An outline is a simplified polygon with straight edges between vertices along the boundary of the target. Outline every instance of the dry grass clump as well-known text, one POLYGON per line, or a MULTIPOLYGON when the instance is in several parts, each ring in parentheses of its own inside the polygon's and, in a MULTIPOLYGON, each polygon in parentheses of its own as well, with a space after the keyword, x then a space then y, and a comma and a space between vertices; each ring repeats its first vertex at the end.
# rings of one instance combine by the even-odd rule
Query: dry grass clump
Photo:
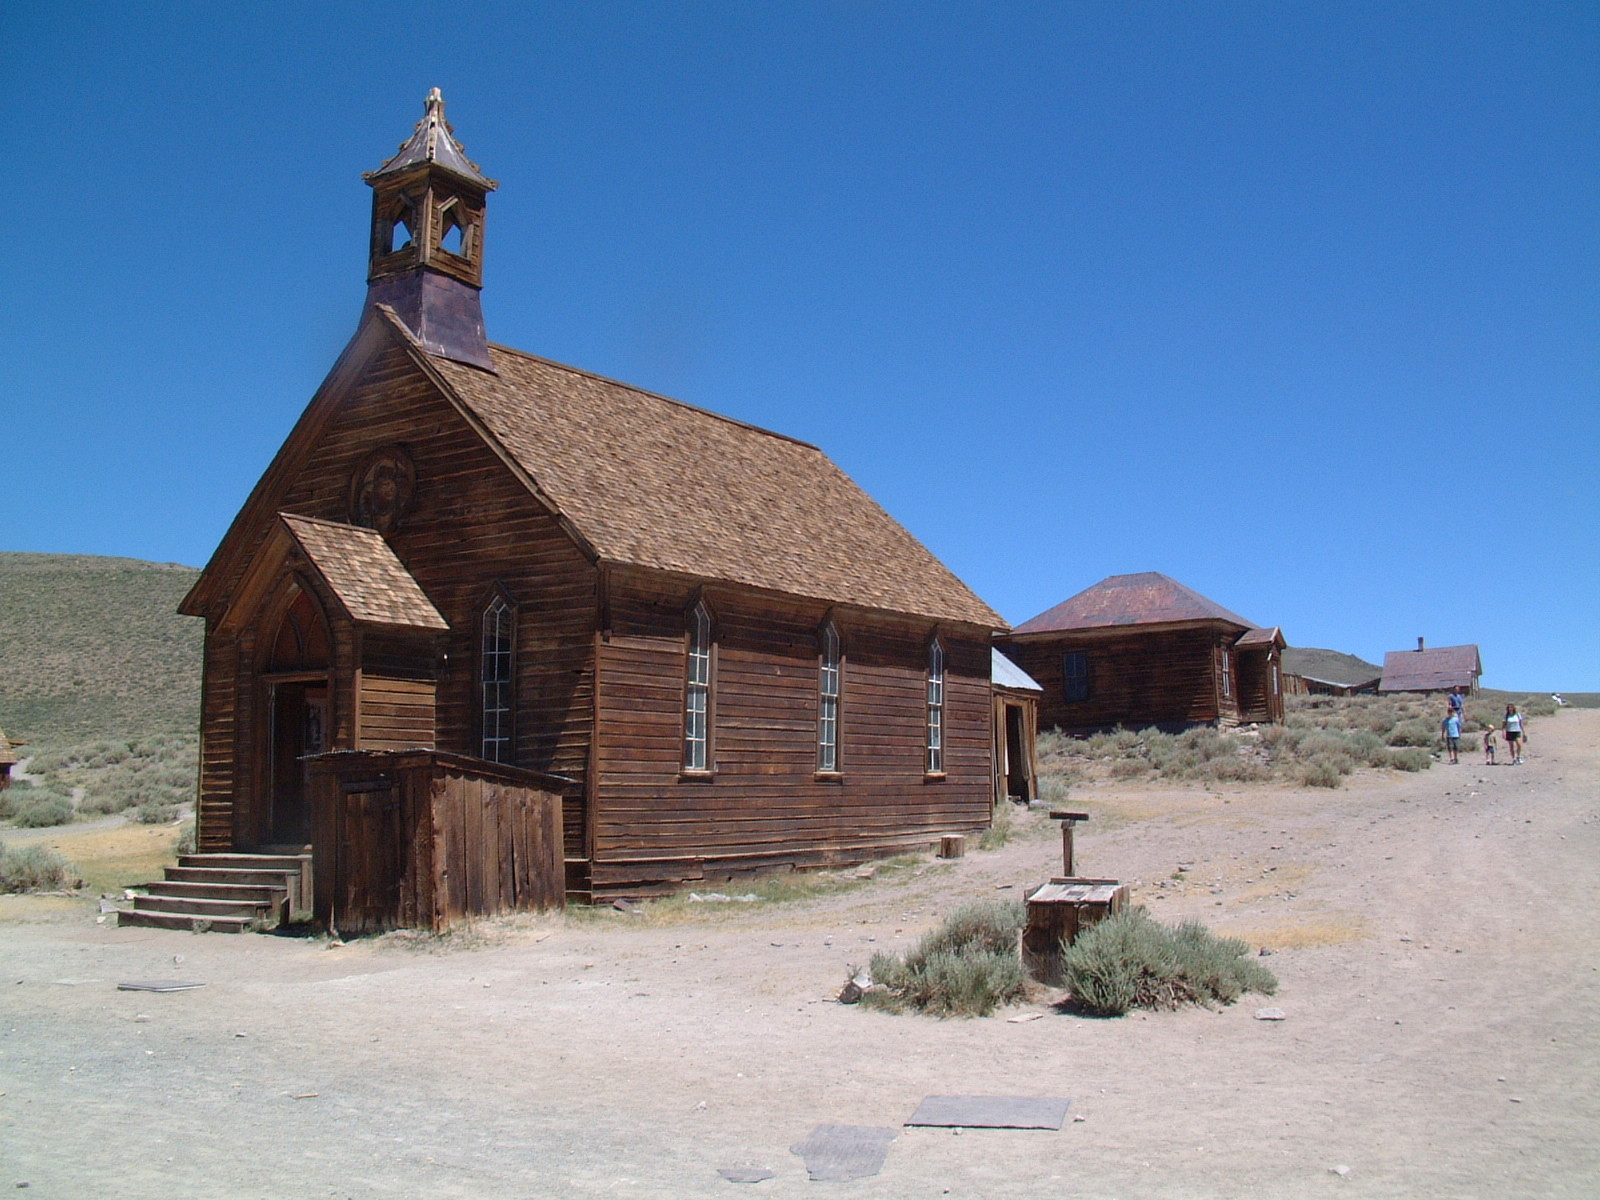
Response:
POLYGON ((973 902, 954 911, 939 928, 927 934, 906 954, 875 953, 868 968, 873 984, 860 998, 862 1004, 892 1012, 918 1012, 939 1016, 987 1016, 996 1008, 1021 997, 1029 986, 1019 953, 1019 936, 1025 920, 1023 905, 1015 901, 973 902))
POLYGON ((1194 920, 1170 928, 1152 920, 1144 907, 1131 907, 1081 933, 1074 944, 1063 944, 1063 973, 1075 1004, 1093 1015, 1112 1016, 1124 1014, 1133 1008, 1172 1009, 1188 1002, 1208 1006, 1231 1004, 1246 992, 1274 993, 1278 985, 1274 975, 1249 957, 1247 944, 1237 939, 1218 937, 1194 920))
POLYGON ((68 886, 72 867, 58 852, 43 846, 32 845, 13 850, 0 845, 0 893, 38 892, 60 890, 68 886))

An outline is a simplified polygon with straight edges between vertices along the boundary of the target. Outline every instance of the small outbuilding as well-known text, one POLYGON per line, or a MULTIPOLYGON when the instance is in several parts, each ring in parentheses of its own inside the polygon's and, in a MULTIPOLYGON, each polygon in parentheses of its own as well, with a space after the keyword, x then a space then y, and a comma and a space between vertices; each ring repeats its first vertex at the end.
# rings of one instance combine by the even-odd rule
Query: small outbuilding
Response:
POLYGON ((3 729, 0 729, 0 790, 4 790, 10 786, 11 780, 11 771, 19 760, 19 756, 13 748, 25 742, 8 740, 3 729))
POLYGON ((996 805, 1007 800, 1026 804, 1037 797, 1035 749, 1039 702, 1044 689, 1025 672, 996 648, 991 653, 991 681, 994 700, 994 798, 996 805))
POLYGON ((1323 695, 1344 696, 1376 694, 1384 669, 1353 655, 1327 649, 1288 647, 1283 652, 1284 691, 1288 695, 1323 695))
POLYGON ((1040 725, 1080 733, 1114 726, 1178 728, 1202 724, 1274 723, 1282 720, 1282 654, 1285 644, 1280 629, 1256 625, 1163 574, 1148 572, 1110 577, 1013 629, 998 641, 999 648, 1043 687, 1038 718, 1040 725))
POLYGON ((1467 695, 1476 692, 1482 671, 1481 660, 1477 644, 1469 644, 1428 649, 1423 638, 1419 638, 1416 650, 1386 652, 1382 676, 1378 689, 1380 693, 1410 692, 1425 693, 1459 691, 1467 695))

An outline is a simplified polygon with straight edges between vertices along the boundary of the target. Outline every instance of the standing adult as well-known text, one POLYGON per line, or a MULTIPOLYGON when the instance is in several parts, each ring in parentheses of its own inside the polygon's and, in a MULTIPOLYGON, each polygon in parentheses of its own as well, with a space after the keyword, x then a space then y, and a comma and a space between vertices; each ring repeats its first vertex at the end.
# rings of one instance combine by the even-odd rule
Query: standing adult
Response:
POLYGON ((1453 688, 1446 699, 1451 713, 1464 720, 1464 697, 1458 688, 1453 688))
POLYGON ((1523 764, 1523 752, 1526 736, 1523 726, 1523 718, 1515 704, 1507 703, 1503 723, 1503 730, 1512 764, 1523 764))
POLYGON ((1453 709, 1448 709, 1447 715, 1442 723, 1442 731, 1444 735, 1450 763, 1454 764, 1459 762, 1459 751, 1462 722, 1460 715, 1453 709))

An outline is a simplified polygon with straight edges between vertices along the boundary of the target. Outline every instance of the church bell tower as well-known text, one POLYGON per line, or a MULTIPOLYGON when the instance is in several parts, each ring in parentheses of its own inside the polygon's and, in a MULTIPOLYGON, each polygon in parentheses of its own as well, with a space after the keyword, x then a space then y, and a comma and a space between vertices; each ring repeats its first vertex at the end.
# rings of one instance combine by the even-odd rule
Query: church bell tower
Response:
POLYGON ((366 312, 380 304, 388 305, 432 354, 492 371, 480 302, 486 198, 497 186, 466 155, 445 118, 445 105, 438 87, 426 99, 424 117, 394 157, 363 177, 374 190, 366 312))

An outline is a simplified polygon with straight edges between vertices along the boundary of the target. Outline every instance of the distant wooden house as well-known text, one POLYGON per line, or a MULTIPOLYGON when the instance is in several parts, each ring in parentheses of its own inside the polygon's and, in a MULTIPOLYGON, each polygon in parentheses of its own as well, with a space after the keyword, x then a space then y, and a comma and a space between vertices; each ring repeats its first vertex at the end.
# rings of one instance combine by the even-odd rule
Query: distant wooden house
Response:
POLYGON ((311 846, 322 917, 342 903, 368 927, 403 921, 440 895, 464 819, 478 871, 504 864, 499 895, 511 896, 516 837, 538 838, 533 816, 510 833, 498 788, 559 792, 566 893, 583 898, 636 894, 755 869, 853 862, 984 827, 991 817, 997 747, 990 647, 1002 620, 814 446, 593 374, 485 341, 480 303, 486 195, 495 188, 455 141, 436 90, 413 137, 368 180, 373 189, 368 301, 358 330, 236 518, 181 610, 206 620, 198 841, 210 853, 311 846), (404 775, 413 800, 359 800, 404 775), (429 808, 429 787, 450 788, 468 801, 429 808), (340 759, 336 752, 402 755, 401 760, 340 759))
POLYGON ((1284 640, 1278 628, 1259 627, 1162 574, 1151 572, 1110 577, 1013 629, 997 641, 1002 651, 1042 685, 1039 724, 1069 731, 1088 731, 1121 725, 1130 727, 1279 722, 1283 712, 1281 662, 1284 640))
POLYGON ((1386 652, 1379 693, 1415 692, 1420 693, 1460 691, 1465 694, 1476 692, 1482 671, 1478 645, 1472 644, 1427 649, 1423 638, 1419 638, 1416 650, 1386 652))
POLYGON ((1039 704, 1044 689, 996 648, 992 651, 991 678, 994 697, 994 796, 996 804, 1008 800, 1025 803, 1037 798, 1035 747, 1039 704))
POLYGON ((0 790, 4 790, 11 785, 11 772, 20 759, 14 747, 26 744, 25 742, 8 740, 4 730, 0 728, 0 790))
POLYGON ((1324 695, 1347 696, 1377 693, 1383 669, 1352 655, 1330 650, 1298 647, 1285 647, 1282 657, 1285 695, 1324 695))

